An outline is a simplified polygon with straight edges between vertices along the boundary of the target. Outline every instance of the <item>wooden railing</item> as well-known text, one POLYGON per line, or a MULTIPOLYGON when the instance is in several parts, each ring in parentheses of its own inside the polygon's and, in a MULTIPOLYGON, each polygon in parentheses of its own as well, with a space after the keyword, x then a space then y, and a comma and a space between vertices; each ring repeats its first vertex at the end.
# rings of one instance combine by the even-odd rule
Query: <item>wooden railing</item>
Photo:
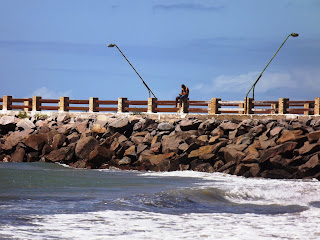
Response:
POLYGON ((14 98, 11 96, 3 96, 0 100, 0 110, 43 111, 43 110, 52 111, 75 111, 98 112, 133 112, 164 113, 189 113, 212 114, 288 114, 319 115, 320 111, 320 98, 316 98, 312 101, 292 101, 287 98, 281 98, 277 101, 258 101, 248 98, 243 101, 223 101, 218 98, 212 98, 211 101, 204 101, 188 100, 176 105, 176 101, 168 100, 158 100, 154 98, 150 98, 147 100, 129 100, 126 98, 120 98, 117 100, 100 100, 97 98, 91 98, 88 100, 72 100, 67 97, 60 97, 60 99, 43 99, 39 96, 35 96, 31 98, 14 98))

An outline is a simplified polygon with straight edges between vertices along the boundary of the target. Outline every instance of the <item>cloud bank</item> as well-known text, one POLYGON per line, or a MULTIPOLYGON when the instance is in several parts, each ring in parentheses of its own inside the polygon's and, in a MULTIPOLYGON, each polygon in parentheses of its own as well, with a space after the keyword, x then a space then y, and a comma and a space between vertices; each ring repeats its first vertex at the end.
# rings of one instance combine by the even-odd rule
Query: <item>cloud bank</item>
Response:
POLYGON ((33 96, 40 96, 44 99, 58 99, 63 96, 72 98, 72 90, 62 91, 57 91, 51 90, 46 87, 40 87, 32 92, 28 97, 33 96))

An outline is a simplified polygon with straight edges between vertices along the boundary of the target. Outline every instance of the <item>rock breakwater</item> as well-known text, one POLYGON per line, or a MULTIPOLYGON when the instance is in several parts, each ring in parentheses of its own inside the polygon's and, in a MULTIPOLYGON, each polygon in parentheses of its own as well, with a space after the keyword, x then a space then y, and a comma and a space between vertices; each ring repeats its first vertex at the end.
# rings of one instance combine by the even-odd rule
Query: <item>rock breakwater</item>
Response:
POLYGON ((0 121, 0 162, 31 162, 38 161, 63 163, 75 168, 86 168, 90 169, 109 168, 160 171, 191 170, 209 172, 222 172, 247 177, 280 178, 315 178, 320 180, 320 121, 311 119, 300 121, 296 120, 248 119, 243 121, 210 119, 202 120, 193 118, 159 121, 147 117, 126 115, 120 116, 111 116, 100 115, 86 119, 64 115, 56 117, 31 117, 22 119, 12 116, 1 116, 0 121))

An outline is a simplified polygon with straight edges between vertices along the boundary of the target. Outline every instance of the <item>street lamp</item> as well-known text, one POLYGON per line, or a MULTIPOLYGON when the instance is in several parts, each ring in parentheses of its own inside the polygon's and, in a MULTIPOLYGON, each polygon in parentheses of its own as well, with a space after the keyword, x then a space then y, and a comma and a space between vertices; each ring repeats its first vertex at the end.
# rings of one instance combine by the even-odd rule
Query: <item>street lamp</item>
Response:
POLYGON ((266 66, 260 74, 259 76, 252 86, 249 90, 246 96, 247 99, 249 92, 250 94, 251 89, 253 92, 253 100, 254 98, 254 92, 255 86, 260 79, 263 73, 271 62, 276 55, 287 40, 290 36, 294 37, 298 37, 300 35, 297 33, 292 33, 287 36, 287 37, 276 52, 266 66))
POLYGON ((149 98, 151 95, 151 93, 154 97, 155 98, 157 97, 154 94, 142 78, 136 70, 129 61, 119 48, 116 44, 109 44, 108 47, 116 47, 122 55, 133 69, 140 78, 147 89, 148 89, 149 93, 149 98))

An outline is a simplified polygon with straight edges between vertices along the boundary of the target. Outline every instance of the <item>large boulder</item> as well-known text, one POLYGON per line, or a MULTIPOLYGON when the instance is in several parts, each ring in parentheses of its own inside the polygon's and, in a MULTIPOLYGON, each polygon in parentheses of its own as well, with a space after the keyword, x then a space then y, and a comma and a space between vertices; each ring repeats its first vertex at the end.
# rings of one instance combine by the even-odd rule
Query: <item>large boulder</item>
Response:
POLYGON ((170 132, 174 130, 175 127, 170 123, 168 122, 161 122, 163 123, 159 123, 157 127, 158 130, 161 131, 170 131, 170 132))
POLYGON ((198 130, 200 134, 204 134, 210 132, 217 127, 218 123, 214 120, 216 119, 209 119, 207 120, 206 120, 199 125, 198 130))
POLYGON ((286 143, 269 148, 260 152, 260 155, 259 162, 264 163, 269 160, 269 159, 274 157, 277 155, 283 155, 292 153, 295 148, 297 145, 297 143, 295 142, 286 142, 286 143))
POLYGON ((47 140, 46 135, 41 133, 39 134, 28 135, 24 140, 23 143, 28 147, 36 151, 41 151, 47 140))
POLYGON ((231 122, 224 122, 220 124, 219 127, 224 130, 232 131, 236 129, 237 129, 238 125, 238 124, 231 122))
POLYGON ((26 153, 24 148, 20 142, 16 148, 15 152, 13 152, 12 156, 11 154, 11 158, 10 161, 13 162, 23 162, 25 158, 25 153, 26 153))
POLYGON ((63 134, 58 134, 54 135, 52 144, 52 148, 55 150, 61 147, 62 147, 62 146, 64 143, 66 139, 66 136, 63 134))
POLYGON ((16 125, 20 131, 21 130, 32 129, 36 127, 34 123, 31 120, 27 119, 21 119, 16 125))
POLYGON ((45 160, 51 162, 57 162, 69 164, 73 162, 74 160, 74 154, 75 144, 70 144, 69 146, 60 148, 61 149, 54 150, 52 151, 48 154, 44 156, 45 160))
POLYGON ((170 168, 170 159, 176 154, 172 152, 170 153, 169 153, 154 155, 149 152, 145 153, 142 153, 139 158, 135 165, 142 165, 144 166, 146 170, 159 171, 168 171, 170 168))
POLYGON ((91 151, 93 151, 96 146, 99 145, 99 141, 91 136, 82 138, 77 142, 75 150, 75 154, 78 159, 86 159, 88 158, 91 151))
POLYGON ((241 161, 241 160, 245 158, 246 154, 240 151, 235 148, 229 147, 225 147, 224 150, 224 159, 226 163, 233 161, 237 161, 236 162, 238 165, 241 161))
POLYGON ((106 148, 101 146, 96 146, 92 152, 91 151, 88 158, 87 165, 91 165, 91 168, 99 168, 102 164, 111 160, 113 152, 106 148))
POLYGON ((311 131, 308 135, 308 139, 310 143, 317 142, 320 138, 320 130, 312 132, 311 131))
POLYGON ((10 131, 14 131, 14 130, 16 127, 16 120, 14 116, 4 116, 0 117, 0 134, 6 135, 4 134, 6 134, 10 131))
POLYGON ((101 124, 94 123, 91 128, 91 132, 98 133, 98 134, 102 134, 108 131, 107 130, 104 126, 99 125, 101 124))
MULTIPOLYGON (((209 145, 203 146, 197 149, 193 150, 189 153, 188 158, 192 159, 196 158, 199 159, 208 160, 214 158, 217 153, 220 149, 221 148, 223 147, 228 143, 225 141, 212 145, 209 145)), ((190 147, 192 146, 191 144, 190 147)))
POLYGON ((282 143, 295 140, 297 137, 302 135, 303 133, 303 131, 301 130, 283 130, 280 137, 277 141, 277 144, 282 144, 282 143))
POLYGON ((299 170, 303 175, 304 176, 308 176, 313 175, 320 172, 320 166, 319 153, 318 153, 314 155, 304 164, 303 164, 298 168, 299 170))
POLYGON ((81 122, 76 124, 76 129, 78 132, 78 133, 82 134, 86 132, 88 127, 88 120, 81 122))
POLYGON ((30 130, 21 131, 17 131, 13 132, 8 135, 4 137, 5 142, 2 146, 2 149, 5 150, 9 150, 13 148, 14 147, 26 137, 34 130, 28 129, 30 130))
POLYGON ((162 152, 165 153, 171 152, 175 152, 177 153, 179 151, 179 147, 180 143, 184 142, 179 138, 178 138, 174 135, 164 135, 161 142, 162 144, 162 152))
POLYGON ((184 121, 183 119, 179 125, 182 131, 197 130, 199 126, 201 123, 201 121, 196 119, 185 119, 184 121))
POLYGON ((110 123, 109 121, 108 127, 118 132, 123 132, 128 128, 130 123, 128 118, 126 117, 121 117, 123 118, 119 118, 113 119, 111 122, 109 118, 110 123))
POLYGON ((284 128, 285 127, 276 127, 272 129, 272 131, 271 129, 269 133, 271 137, 275 137, 279 135, 284 128))
POLYGON ((299 152, 299 155, 309 155, 316 152, 320 151, 320 143, 314 143, 310 144, 309 142, 305 142, 303 146, 303 147, 300 148, 298 152, 299 152))

